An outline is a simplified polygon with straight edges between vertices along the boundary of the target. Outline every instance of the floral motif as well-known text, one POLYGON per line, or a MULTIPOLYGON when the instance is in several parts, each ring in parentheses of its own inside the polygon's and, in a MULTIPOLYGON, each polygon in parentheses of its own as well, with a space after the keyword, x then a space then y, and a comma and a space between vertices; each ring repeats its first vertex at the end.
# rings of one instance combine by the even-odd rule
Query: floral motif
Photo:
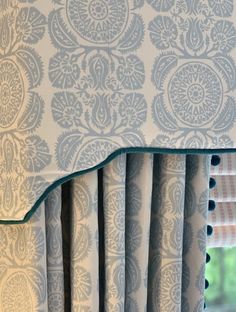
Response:
POLYGON ((78 66, 76 62, 77 58, 77 57, 64 52, 59 52, 50 60, 49 67, 49 77, 52 83, 52 85, 58 88, 68 88, 73 87, 79 77, 80 71, 78 66))
POLYGON ((4 128, 8 127, 13 124, 20 111, 23 104, 24 96, 24 84, 22 76, 19 67, 13 61, 9 60, 4 60, 0 62, 0 100, 1 108, 0 123, 0 127, 4 128))
POLYGON ((200 229, 199 230, 197 234, 197 237, 199 249, 203 255, 205 255, 206 249, 206 238, 207 240, 206 233, 206 226, 204 226, 200 229))
POLYGON ((67 89, 72 87, 72 90, 64 90, 63 96, 71 93, 71 100, 62 99, 62 94, 56 93, 52 100, 52 114, 54 119, 60 127, 71 129, 61 134, 58 138, 56 148, 58 167, 70 170, 70 166, 81 168, 103 160, 116 147, 120 147, 120 140, 132 145, 145 141, 144 135, 136 128, 143 124, 147 116, 147 107, 145 99, 140 93, 125 94, 122 89, 137 90, 143 87, 145 75, 143 62, 133 53, 141 46, 144 35, 144 23, 140 13, 137 9, 144 5, 144 1, 137 2, 102 0, 69 0, 64 3, 56 2, 54 11, 49 14, 49 33, 52 43, 59 52, 49 60, 49 79, 54 87, 67 89))
POLYGON ((6 0, 0 0, 0 106, 1 110, 0 121, 0 166, 1 170, 0 187, 1 191, 0 198, 2 205, 2 215, 6 218, 23 219, 22 215, 26 210, 25 203, 29 204, 34 197, 22 193, 29 171, 40 172, 51 160, 51 156, 46 142, 33 132, 40 126, 42 118, 44 106, 44 102, 35 89, 41 83, 43 76, 43 68, 41 59, 37 52, 29 45, 34 44, 43 38, 45 32, 46 18, 38 9, 20 4, 24 1, 6 0))
POLYGON ((161 266, 161 273, 160 268, 156 270, 155 276, 153 277, 152 290, 152 295, 153 311, 161 311, 161 306, 164 302, 166 311, 174 311, 175 307, 179 305, 181 301, 181 278, 182 264, 179 262, 174 262, 161 266), (161 284, 158 282, 160 278, 160 273, 162 277, 162 282, 161 284))
POLYGON ((3 286, 2 295, 3 300, 2 301, 2 305, 3 311, 12 311, 12 312, 16 310, 20 312, 28 312, 33 311, 36 307, 36 302, 31 293, 30 286, 27 276, 22 272, 16 272, 9 277, 3 286))
POLYGON ((209 5, 212 9, 216 16, 224 17, 228 17, 232 15, 233 9, 233 0, 208 0, 209 5))
POLYGON ((77 282, 77 287, 75 287, 73 292, 72 295, 75 300, 81 301, 85 301, 89 296, 91 292, 91 284, 92 286, 91 279, 91 274, 84 269, 83 267, 79 266, 78 266, 74 269, 73 273, 74 277, 77 282))
POLYGON ((131 292, 135 292, 140 286, 141 282, 141 274, 138 261, 137 260, 134 256, 126 256, 125 261, 125 278, 127 282, 126 287, 126 293, 127 295, 133 293, 131 292))
MULTIPOLYGON (((25 178, 21 184, 20 183, 19 197, 20 203, 20 207, 17 209, 25 211, 25 207, 31 207, 31 205, 35 203, 36 199, 41 195, 44 189, 48 187, 48 182, 43 178, 39 176, 30 177, 30 176, 26 178, 25 178)), ((17 216, 16 212, 15 215, 17 216)))
POLYGON ((88 253, 91 247, 92 243, 91 235, 91 231, 88 226, 82 224, 78 224, 80 225, 77 225, 76 233, 75 233, 73 238, 74 244, 71 257, 73 261, 81 261, 86 257, 88 256, 88 253))
POLYGON ((142 230, 140 225, 138 221, 130 219, 127 219, 126 224, 126 238, 127 252, 132 253, 140 246, 141 242, 142 234, 142 230))
POLYGON ((125 231, 124 233, 125 225, 125 211, 123 210, 125 197, 124 189, 118 189, 109 193, 105 199, 104 204, 106 208, 104 213, 105 215, 105 219, 107 230, 105 234, 105 238, 108 250, 110 250, 114 254, 123 254, 125 241, 125 231))
POLYGON ((134 93, 130 93, 132 94, 127 94, 124 99, 120 104, 120 108, 119 106, 121 116, 128 126, 132 127, 138 127, 143 124, 143 123, 146 119, 147 109, 147 105, 143 95, 142 94, 134 93))
POLYGON ((175 0, 147 0, 147 4, 148 2, 156 11, 161 12, 165 12, 171 9, 171 8, 174 4, 175 0))
POLYGON ((77 31, 81 37, 90 42, 97 44, 101 43, 103 44, 110 43, 117 39, 123 32, 126 26, 129 14, 129 12, 127 0, 112 1, 96 0, 67 0, 67 13, 68 19, 73 29, 77 31))
POLYGON ((177 69, 170 79, 168 85, 168 91, 169 99, 174 115, 178 118, 185 124, 189 126, 202 126, 209 122, 216 117, 222 105, 223 89, 221 81, 219 77, 211 67, 203 63, 197 62, 189 62, 177 69))
POLYGON ((88 185, 85 183, 84 183, 80 178, 79 183, 73 183, 73 198, 74 204, 76 207, 80 207, 80 208, 75 210, 75 215, 76 215, 75 219, 80 221, 89 216, 91 212, 92 208, 92 200, 88 185))
POLYGON ((188 20, 188 29, 186 33, 186 44, 193 52, 198 51, 203 47, 204 43, 203 37, 202 24, 200 20, 191 18, 193 19, 191 19, 188 20))
MULTIPOLYGON (((129 191, 129 192, 126 197, 127 202, 126 215, 129 216, 134 216, 138 214, 141 208, 142 199, 141 194, 140 188, 134 183, 132 182, 128 182, 127 184, 129 191)), ((130 179, 131 174, 128 176, 127 174, 127 181, 129 177, 130 179)), ((133 160, 135 161, 135 164, 133 165, 137 165, 137 161, 133 160)), ((138 164, 140 165, 141 161, 138 164)), ((136 169, 140 169, 140 167, 139 168, 136 169)), ((130 164, 129 165, 130 167, 130 164)))
POLYGON ((213 42, 218 50, 223 53, 227 53, 236 47, 236 30, 233 23, 228 21, 223 20, 215 23, 214 27, 212 28, 211 35, 213 42))
POLYGON ((61 126, 64 128, 69 128, 73 126, 77 126, 80 125, 80 117, 82 113, 82 105, 74 94, 70 92, 59 92, 54 95, 52 102, 52 112, 54 120, 61 126))
POLYGON ((42 256, 43 256, 44 250, 44 236, 42 230, 38 227, 27 228, 23 227, 19 227, 17 236, 14 247, 14 251, 15 257, 17 262, 22 265, 26 265, 30 263, 32 263, 32 261, 39 261, 42 256))
POLYGON ((98 128, 103 129, 108 127, 111 123, 111 115, 110 98, 108 94, 101 94, 103 95, 97 94, 99 95, 95 95, 94 98, 93 106, 91 114, 91 119, 94 125, 98 128))
POLYGON ((178 35, 177 28, 176 24, 174 23, 172 19, 166 16, 157 16, 154 20, 150 22, 148 29, 149 29, 150 33, 151 40, 155 46, 159 49, 167 49, 170 47, 175 45, 175 41, 178 35))
POLYGON ((27 137, 25 140, 25 146, 22 150, 20 154, 22 165, 25 169, 26 170, 32 172, 37 172, 41 170, 49 164, 51 160, 51 155, 49 154, 49 150, 48 146, 44 140, 42 140, 39 136, 33 135, 35 136, 27 137))
POLYGON ((109 75, 109 61, 105 56, 100 54, 96 54, 96 55, 90 58, 88 63, 89 73, 88 85, 95 89, 96 90, 101 89, 99 90, 103 90, 107 89, 108 85, 109 75))
POLYGON ((129 89, 139 89, 143 85, 145 77, 144 72, 144 65, 142 61, 135 55, 129 55, 129 56, 124 59, 124 58, 121 59, 119 67, 117 69, 117 76, 119 80, 122 84, 124 88, 129 89))
POLYGON ((46 20, 45 16, 40 13, 36 8, 32 7, 28 8, 26 7, 21 9, 17 17, 16 22, 16 29, 17 33, 21 35, 23 41, 30 44, 34 44, 38 42, 43 37, 45 30, 46 20))
POLYGON ((236 100, 231 92, 236 89, 235 79, 236 75, 236 65, 233 59, 227 53, 236 47, 236 30, 232 22, 225 20, 216 20, 215 16, 230 16, 225 13, 231 7, 232 1, 219 1, 209 0, 206 4, 189 2, 173 5, 171 18, 164 15, 155 17, 149 24, 149 30, 152 43, 160 50, 169 50, 160 52, 155 61, 152 72, 152 81, 158 92, 153 101, 152 107, 154 121, 164 133, 159 135, 153 140, 153 144, 165 147, 175 147, 178 141, 178 146, 186 148, 207 148, 216 146, 227 147, 232 146, 233 142, 229 136, 224 133, 234 126, 236 118, 236 100))

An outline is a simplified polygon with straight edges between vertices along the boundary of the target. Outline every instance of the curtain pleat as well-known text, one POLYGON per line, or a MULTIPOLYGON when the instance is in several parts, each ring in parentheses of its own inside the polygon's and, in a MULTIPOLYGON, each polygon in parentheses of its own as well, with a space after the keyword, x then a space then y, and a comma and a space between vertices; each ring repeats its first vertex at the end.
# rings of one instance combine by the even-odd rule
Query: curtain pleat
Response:
POLYGON ((182 291, 183 291, 182 311, 201 311, 204 303, 203 298, 205 282, 205 262, 206 248, 207 226, 207 218, 208 194, 209 164, 209 158, 204 156, 199 156, 192 155, 187 156, 186 165, 186 177, 185 200, 184 223, 184 233, 183 256, 183 266, 184 270, 183 275, 182 291))
POLYGON ((17 295, 22 297, 21 305, 17 311, 31 311, 122 312, 203 312, 204 296, 205 253, 207 239, 206 230, 209 193, 208 187, 209 177, 209 156, 146 154, 148 153, 121 154, 100 169, 77 177, 54 189, 48 196, 28 223, 20 225, 0 225, 0 234, 2 245, 0 249, 0 311, 12 311, 12 297, 17 295), (14 285, 26 285, 17 288, 14 285))
POLYGON ((125 311, 145 311, 147 304, 147 280, 148 268, 149 246, 150 223, 151 211, 152 188, 153 182, 153 155, 145 154, 129 154, 127 160, 126 194, 126 221, 125 225, 126 229, 126 264, 125 307, 125 311))
POLYGON ((183 238, 184 205, 185 183, 185 163, 186 157, 182 155, 176 156, 169 155, 165 157, 161 155, 155 155, 154 160, 154 177, 150 235, 150 248, 149 261, 148 284, 148 311, 160 311, 165 307, 166 311, 181 311, 182 264, 183 238))
POLYGON ((71 311, 98 311, 99 303, 98 283, 99 279, 98 247, 97 244, 98 237, 97 194, 97 187, 98 183, 96 170, 86 175, 73 179, 72 184, 71 197, 72 195, 71 230, 71 285, 73 286, 71 289, 71 311), (90 309, 94 306, 93 310, 90 309))
POLYGON ((105 245, 105 311, 109 312, 124 311, 125 305, 125 247, 125 192, 126 170, 126 155, 124 154, 119 156, 108 164, 104 169, 103 183, 104 199, 104 223, 105 245))
POLYGON ((55 311, 60 312, 64 312, 64 279, 63 264, 62 241, 62 230, 60 216, 61 218, 61 185, 54 190, 50 193, 45 201, 45 216, 46 238, 47 265, 47 284, 48 306, 48 311, 51 312, 55 311))

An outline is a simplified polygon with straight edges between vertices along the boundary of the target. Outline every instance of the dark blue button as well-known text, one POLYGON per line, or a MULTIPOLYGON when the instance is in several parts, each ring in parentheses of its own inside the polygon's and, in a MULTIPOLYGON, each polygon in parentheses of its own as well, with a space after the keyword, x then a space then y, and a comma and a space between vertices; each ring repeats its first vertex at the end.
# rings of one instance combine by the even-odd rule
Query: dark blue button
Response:
POLYGON ((209 283, 207 279, 205 279, 205 288, 206 290, 209 286, 209 283))
POLYGON ((215 209, 216 205, 215 201, 213 200, 209 200, 208 205, 208 209, 209 211, 213 211, 215 209))
POLYGON ((212 235, 213 231, 213 227, 211 225, 207 225, 207 235, 210 236, 212 235))
POLYGON ((209 254, 207 252, 206 254, 206 263, 210 262, 211 258, 209 254))
POLYGON ((211 165, 214 166, 218 166, 220 164, 221 158, 217 155, 213 155, 211 159, 211 165))
POLYGON ((204 303, 204 309, 206 309, 206 306, 207 308, 205 301, 204 303))
POLYGON ((215 187, 216 185, 216 183, 215 179, 211 177, 209 183, 209 188, 211 189, 215 187))

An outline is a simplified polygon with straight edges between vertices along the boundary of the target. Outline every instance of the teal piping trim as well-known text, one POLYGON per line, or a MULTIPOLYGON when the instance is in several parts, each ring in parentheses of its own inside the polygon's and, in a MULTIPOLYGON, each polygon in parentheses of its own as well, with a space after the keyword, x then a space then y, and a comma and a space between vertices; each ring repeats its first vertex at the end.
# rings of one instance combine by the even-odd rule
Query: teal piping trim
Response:
POLYGON ((236 153, 236 148, 220 149, 176 149, 145 147, 130 147, 126 148, 122 148, 118 149, 112 153, 103 161, 97 165, 88 169, 75 172, 62 178, 57 180, 50 185, 43 193, 38 199, 32 207, 26 214, 23 220, 0 220, 0 224, 22 224, 27 222, 32 216, 40 205, 46 198, 50 192, 60 185, 73 178, 101 168, 103 167, 116 157, 122 154, 127 153, 141 153, 141 152, 145 153, 170 154, 187 154, 185 155, 194 154, 211 154, 236 153))

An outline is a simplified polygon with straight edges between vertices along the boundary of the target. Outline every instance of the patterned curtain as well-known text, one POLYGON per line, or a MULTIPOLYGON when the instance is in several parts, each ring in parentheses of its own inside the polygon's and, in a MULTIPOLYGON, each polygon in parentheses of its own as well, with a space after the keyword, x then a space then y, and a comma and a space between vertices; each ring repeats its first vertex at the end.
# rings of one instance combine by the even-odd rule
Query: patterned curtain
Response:
POLYGON ((0 225, 0 312, 17 312, 41 311, 112 312, 198 312, 203 310, 204 300, 206 248, 210 157, 206 155, 168 155, 135 153, 120 155, 100 169, 77 177, 54 189, 28 222, 23 224, 0 225))

